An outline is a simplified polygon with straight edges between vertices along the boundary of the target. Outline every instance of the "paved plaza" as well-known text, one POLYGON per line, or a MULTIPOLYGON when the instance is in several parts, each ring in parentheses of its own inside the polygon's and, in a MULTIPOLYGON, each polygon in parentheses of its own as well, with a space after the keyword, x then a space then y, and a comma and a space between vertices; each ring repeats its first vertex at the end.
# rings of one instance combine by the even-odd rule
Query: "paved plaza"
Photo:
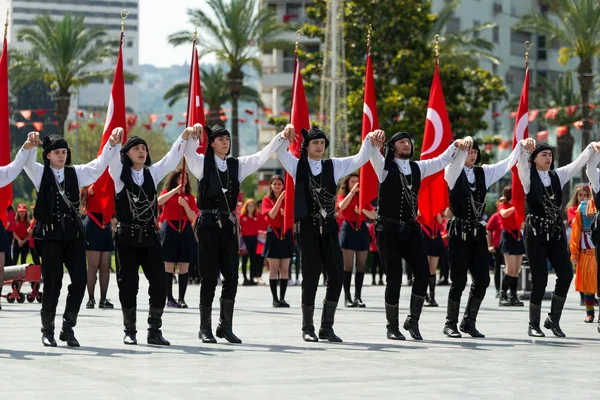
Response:
MULTIPOLYGON (((288 309, 272 309, 269 286, 239 287, 234 320, 234 331, 244 342, 239 346, 220 341, 217 345, 202 344, 197 338, 199 285, 190 285, 186 298, 191 309, 166 309, 163 332, 172 346, 161 348, 145 345, 146 316, 148 307, 147 284, 141 275, 138 317, 138 347, 122 345, 121 310, 82 309, 76 330, 82 348, 70 349, 61 341, 58 348, 44 348, 41 343, 39 304, 7 304, 4 300, 0 314, 0 377, 2 398, 75 399, 241 399, 311 399, 396 398, 411 399, 442 398, 446 399, 593 398, 598 392, 596 369, 600 353, 600 337, 595 324, 584 324, 585 309, 580 306, 578 293, 571 291, 561 324, 568 337, 533 340, 526 335, 528 315, 527 307, 499 309, 491 288, 482 306, 477 328, 488 336, 484 339, 449 339, 442 334, 448 287, 438 287, 439 308, 425 308, 421 321, 422 341, 391 342, 386 339, 383 300, 384 287, 367 285, 362 291, 366 309, 340 309, 336 315, 335 330, 344 343, 304 343, 300 336, 300 286, 289 287, 287 299, 292 307, 288 309)), ((410 288, 404 287, 401 296, 401 320, 406 315, 410 288)), ((119 308, 117 288, 112 274, 109 296, 119 308)), ((68 276, 65 278, 59 310, 63 309, 68 276)), ((218 319, 218 310, 213 310, 213 329, 218 319)), ((321 285, 317 297, 322 298, 325 290, 321 285)), ((320 307, 315 313, 315 323, 320 317, 320 307)), ((550 302, 545 302, 546 313, 550 302)))

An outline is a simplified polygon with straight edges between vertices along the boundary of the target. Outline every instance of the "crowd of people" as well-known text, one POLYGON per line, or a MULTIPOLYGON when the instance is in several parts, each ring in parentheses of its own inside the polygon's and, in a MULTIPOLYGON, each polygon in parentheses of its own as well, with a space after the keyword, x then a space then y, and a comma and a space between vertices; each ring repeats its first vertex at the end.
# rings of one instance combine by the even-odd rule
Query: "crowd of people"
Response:
POLYGON ((526 254, 532 277, 528 335, 543 338, 542 325, 556 336, 565 336, 559 324, 575 267, 575 286, 586 308, 586 322, 593 322, 600 279, 595 248, 600 239, 595 200, 599 200, 600 143, 592 142, 572 164, 554 169, 552 148, 529 139, 521 140, 505 160, 483 166, 477 142, 469 137, 453 141, 440 156, 427 160, 411 161, 415 151, 410 135, 401 131, 387 140, 381 129, 368 134, 356 156, 322 159, 330 139, 318 128, 303 131, 299 158, 287 149, 296 132, 290 124, 263 149, 249 156, 229 157, 230 133, 220 125, 209 128, 198 124, 185 130, 165 156, 153 164, 148 145, 141 137, 131 137, 123 144, 123 129, 115 128, 98 158, 87 164, 71 166, 70 147, 62 137, 51 135, 41 140, 32 132, 12 163, 0 169, 1 185, 9 184, 23 168, 38 192, 35 205, 18 204, 16 213, 9 209, 5 232, 0 232, 2 266, 27 262, 30 251, 34 263, 42 266, 44 290, 41 313, 43 345, 56 346, 54 321, 65 267, 71 279, 59 338, 71 346, 80 346, 73 332, 86 287, 88 292, 87 308, 115 308, 107 296, 111 273, 111 256, 115 254, 115 266, 126 344, 137 345, 137 299, 140 267, 149 283, 148 344, 170 345, 161 333, 164 308, 188 308, 185 297, 188 283, 200 283, 200 329, 197 337, 207 344, 217 342, 212 329, 213 302, 217 286, 221 282, 220 313, 215 335, 233 343, 242 343, 233 331, 233 315, 240 271, 243 286, 266 285, 262 274, 267 267, 273 308, 298 306, 286 300, 287 285, 299 283, 302 272, 302 338, 306 341, 342 341, 332 327, 342 289, 346 308, 366 308, 361 296, 366 272, 370 268, 373 285, 386 285, 384 297, 387 339, 406 340, 400 329, 399 302, 404 272, 411 289, 409 312, 402 326, 414 340, 423 340, 418 324, 423 307, 439 307, 436 285, 450 285, 443 333, 449 337, 485 337, 475 326, 479 310, 489 284, 492 263, 499 307, 524 307, 518 293, 520 269, 526 254), (275 153, 294 184, 294 208, 286 207, 286 182, 281 175, 272 175, 265 198, 241 200, 240 183, 260 168, 275 153), (451 206, 430 221, 418 209, 419 189, 424 178, 443 171, 451 206), (511 186, 504 187, 494 215, 484 218, 487 191, 516 165, 527 208, 524 224, 520 224, 511 186), (359 208, 360 176, 355 171, 370 161, 379 182, 377 198, 363 208, 359 208), (579 187, 567 207, 568 230, 562 225, 562 188, 586 165, 590 186, 579 187), (541 325, 541 310, 550 265, 558 276, 547 319, 541 325), (326 286, 320 327, 317 333, 313 320, 318 284, 322 275, 326 286), (107 169, 114 184, 114 198, 107 204, 100 194, 103 186, 96 182, 107 169), (464 313, 459 325, 460 303, 469 271, 472 280, 464 313), (286 211, 293 212, 294 229, 286 229, 286 211), (36 145, 43 145, 43 163, 36 162, 36 145), (198 181, 197 197, 192 194, 190 179, 193 175, 198 181), (205 155, 195 152, 202 140, 207 142, 205 155), (191 174, 177 166, 184 156, 191 174), (100 298, 96 304, 95 287, 99 280, 100 298), (166 177, 161 192, 156 187, 166 177), (176 297, 173 293, 174 281, 178 285, 176 297))

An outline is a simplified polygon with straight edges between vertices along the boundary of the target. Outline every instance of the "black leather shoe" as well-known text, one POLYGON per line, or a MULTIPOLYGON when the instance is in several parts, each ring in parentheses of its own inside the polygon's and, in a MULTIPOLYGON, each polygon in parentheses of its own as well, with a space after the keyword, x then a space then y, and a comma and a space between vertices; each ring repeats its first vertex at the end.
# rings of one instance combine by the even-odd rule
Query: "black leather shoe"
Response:
POLYGON ((114 309, 114 305, 107 299, 106 299, 99 301, 99 308, 104 309, 114 309))
POLYGON ((42 342, 45 347, 56 347, 57 345, 55 338, 53 333, 43 333, 42 338, 42 342))
POLYGON ((147 339, 147 343, 151 345, 169 346, 171 343, 162 336, 162 332, 159 330, 154 330, 154 329, 148 331, 147 339))
POLYGON ((123 339, 123 343, 126 345, 137 345, 137 341, 136 332, 126 332, 124 337, 123 339))
POLYGON ((448 298, 447 309, 447 315, 445 324, 443 332, 446 336, 453 338, 461 338, 462 336, 458 330, 457 326, 457 322, 460 309, 460 303, 452 300, 448 298))
POLYGON ((541 310, 541 305, 538 305, 530 303, 529 306, 529 314, 528 335, 531 337, 545 337, 545 334, 541 330, 540 326, 541 310))
POLYGON ((314 306, 307 306, 301 303, 302 317, 302 337, 304 341, 309 342, 319 342, 318 338, 315 333, 313 318, 314 312, 314 306))
POLYGON ((462 336, 458 330, 456 323, 449 323, 447 320, 446 323, 444 327, 443 332, 446 336, 453 338, 461 338, 462 336))
POLYGON ((547 318, 544 323, 544 328, 551 330, 553 334, 557 337, 566 337, 565 333, 561 329, 559 324, 566 298, 553 294, 551 304, 551 310, 547 318))
POLYGON ((127 345, 137 345, 137 340, 136 333, 137 335, 136 325, 137 313, 136 306, 132 308, 128 309, 123 308, 122 311, 124 328, 125 335, 123 339, 123 343, 127 345))
POLYGON ((310 330, 312 331, 303 331, 302 334, 302 339, 307 342, 318 342, 319 340, 317 336, 316 335, 314 330, 310 330))
POLYGON ((479 338, 483 338, 486 336, 478 331, 476 327, 476 320, 478 313, 482 300, 481 298, 477 298, 470 295, 465 309, 465 313, 462 321, 459 327, 460 331, 468 334, 473 337, 479 338))
POLYGON ((290 308, 290 305, 283 299, 282 299, 279 301, 280 307, 285 308, 290 308))
POLYGON ((59 337, 60 340, 66 342, 69 347, 80 347, 80 345, 75 336, 73 331, 67 331, 61 330, 59 337))
POLYGON ((419 329, 419 320, 421 315, 425 300, 425 296, 418 296, 412 293, 411 297, 410 308, 410 315, 406 319, 403 325, 403 328, 408 331, 411 336, 414 340, 423 340, 422 336, 419 329))
POLYGON ((188 308, 188 306, 184 299, 180 299, 179 298, 178 303, 181 309, 182 308, 188 308))
POLYGON ((150 307, 148 317, 148 325, 149 327, 147 337, 147 343, 154 345, 169 346, 170 342, 165 339, 162 335, 160 328, 162 327, 162 316, 165 308, 158 308, 150 307))
POLYGON ((212 306, 205 306, 199 305, 200 313, 200 328, 198 336, 202 341, 204 343, 217 343, 216 339, 213 335, 212 330, 212 306))
POLYGON ((345 298, 345 307, 348 308, 353 308, 357 307, 357 306, 354 301, 352 301, 351 297, 347 296, 345 298))
POLYGON ((86 309, 94 309, 95 307, 95 300, 93 298, 89 298, 88 302, 86 304, 86 309))
POLYGON ((359 297, 355 297, 354 302, 355 307, 361 308, 365 308, 366 306, 363 302, 361 298, 359 297))

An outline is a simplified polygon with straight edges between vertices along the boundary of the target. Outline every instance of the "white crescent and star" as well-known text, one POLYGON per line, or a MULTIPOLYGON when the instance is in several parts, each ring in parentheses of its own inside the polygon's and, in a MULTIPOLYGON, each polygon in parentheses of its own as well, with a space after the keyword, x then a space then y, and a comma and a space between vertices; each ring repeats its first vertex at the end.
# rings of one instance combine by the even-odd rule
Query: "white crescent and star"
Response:
POLYGON ((421 156, 431 153, 437 150, 441 143, 443 136, 443 125, 440 117, 438 113, 432 108, 428 108, 426 116, 426 119, 430 121, 434 128, 434 140, 431 146, 426 150, 421 153, 421 156))
POLYGON ((372 111, 368 105, 366 104, 368 103, 364 103, 363 108, 363 113, 366 114, 366 115, 370 122, 370 125, 368 130, 369 132, 372 130, 373 126, 373 115, 372 111))
POLYGON ((525 131, 528 127, 529 118, 528 113, 524 113, 519 119, 515 129, 516 139, 517 143, 518 142, 523 139, 524 139, 524 135, 525 131))
POLYGON ((111 95, 108 106, 106 118, 104 128, 106 130, 108 128, 113 116, 114 110, 114 103, 112 93, 111 95))

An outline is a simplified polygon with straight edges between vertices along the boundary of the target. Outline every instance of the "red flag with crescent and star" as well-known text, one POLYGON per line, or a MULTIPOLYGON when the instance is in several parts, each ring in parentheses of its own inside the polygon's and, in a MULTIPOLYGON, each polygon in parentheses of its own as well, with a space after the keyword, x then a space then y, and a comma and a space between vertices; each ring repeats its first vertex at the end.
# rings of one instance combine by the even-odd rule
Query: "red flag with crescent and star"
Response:
MULTIPOLYGON (((367 58, 365 84, 363 112, 362 133, 362 141, 371 132, 379 128, 378 114, 377 110, 375 89, 371 57, 370 53, 367 58)), ((365 209, 366 204, 370 203, 377 197, 378 185, 378 178, 370 162, 368 162, 360 168, 359 189, 359 210, 365 209)))
MULTIPOLYGON (((299 158, 300 154, 300 147, 302 140, 302 129, 310 130, 310 120, 308 107, 299 63, 296 56, 295 62, 294 77, 292 91, 292 100, 290 122, 295 127, 296 140, 290 142, 289 150, 295 157, 299 158)), ((294 219, 294 182, 290 175, 286 173, 285 184, 284 227, 282 232, 286 232, 293 227, 294 219)))
MULTIPOLYGON (((204 112, 201 83, 198 60, 198 54, 196 46, 194 41, 193 49, 192 62, 190 73, 190 77, 187 114, 186 117, 187 121, 186 126, 191 127, 198 123, 205 127, 206 123, 206 118, 204 112)), ((203 132, 204 138, 196 150, 198 154, 204 154, 206 150, 206 132, 203 132)))
MULTIPOLYGON (((529 121, 528 104, 529 78, 529 68, 527 67, 523 86, 517 113, 512 144, 512 149, 514 149, 522 139, 528 138, 528 125, 529 121)), ((516 166, 513 166, 512 170, 512 204, 515 208, 515 217, 519 230, 525 219, 525 195, 523 187, 518 175, 518 171, 516 166)))
MULTIPOLYGON (((107 115, 97 156, 100 156, 105 145, 112 133, 113 129, 120 127, 124 129, 123 143, 125 143, 127 134, 126 113, 125 94, 123 70, 122 51, 123 33, 121 33, 121 40, 111 93, 107 111, 107 115)), ((98 180, 94 184, 94 195, 99 201, 102 207, 103 223, 109 222, 115 212, 114 198, 115 192, 114 183, 109 173, 107 168, 98 180)))
MULTIPOLYGON (((442 154, 453 139, 450 122, 448 116, 442 88, 441 80, 439 74, 439 66, 436 65, 429 98, 421 156, 420 160, 426 160, 434 158, 442 154)), ((447 184, 444 179, 444 172, 443 170, 422 179, 418 200, 418 206, 425 224, 432 229, 435 227, 437 214, 442 213, 449 205, 448 191, 447 184)))

